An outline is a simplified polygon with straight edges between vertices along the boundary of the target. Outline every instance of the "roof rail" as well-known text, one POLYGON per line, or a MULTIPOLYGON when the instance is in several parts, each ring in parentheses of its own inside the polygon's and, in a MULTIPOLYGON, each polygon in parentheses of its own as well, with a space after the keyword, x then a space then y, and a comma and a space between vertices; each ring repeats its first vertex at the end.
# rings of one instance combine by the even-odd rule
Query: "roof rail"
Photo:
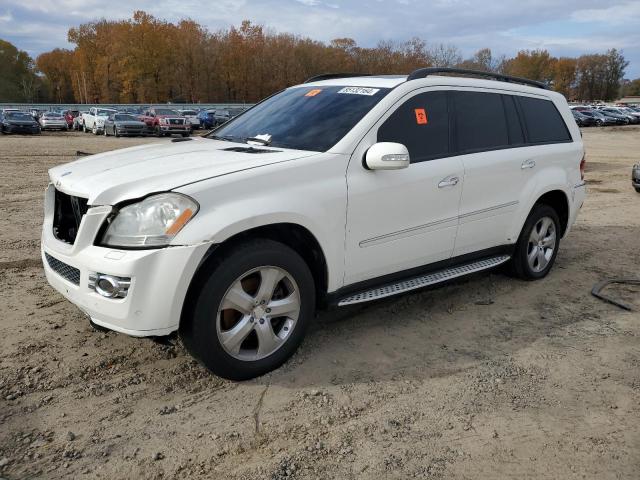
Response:
POLYGON ((308 83, 317 81, 335 79, 352 77, 371 76, 371 74, 365 73, 325 73, 308 78, 304 83, 308 83))
POLYGON ((407 81, 423 78, 425 78, 430 75, 440 74, 444 73, 464 75, 480 77, 486 77, 495 80, 512 83, 518 83, 544 89, 550 89, 545 83, 538 81, 491 72, 480 71, 467 69, 444 67, 428 67, 415 70, 407 77, 407 81))

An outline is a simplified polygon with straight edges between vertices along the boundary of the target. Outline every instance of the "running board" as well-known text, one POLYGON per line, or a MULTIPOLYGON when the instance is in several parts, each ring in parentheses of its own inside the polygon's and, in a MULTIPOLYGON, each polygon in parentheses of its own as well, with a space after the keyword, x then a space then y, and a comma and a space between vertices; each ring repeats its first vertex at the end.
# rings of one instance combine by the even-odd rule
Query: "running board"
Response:
POLYGON ((508 255, 500 255, 445 269, 392 283, 384 286, 355 294, 342 299, 338 302, 338 306, 343 306, 372 301, 418 289, 428 286, 444 282, 456 278, 496 267, 508 261, 511 257, 508 255))

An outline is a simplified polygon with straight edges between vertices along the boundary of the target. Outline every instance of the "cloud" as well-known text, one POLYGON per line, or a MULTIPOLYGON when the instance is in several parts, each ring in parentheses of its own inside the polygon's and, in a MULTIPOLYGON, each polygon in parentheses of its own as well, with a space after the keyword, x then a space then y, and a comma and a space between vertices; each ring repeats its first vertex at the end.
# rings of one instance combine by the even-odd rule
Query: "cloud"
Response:
POLYGON ((213 31, 238 24, 245 19, 282 31, 326 41, 340 37, 351 37, 363 46, 373 46, 381 40, 406 40, 412 37, 420 37, 430 44, 444 43, 458 46, 466 57, 482 47, 490 47, 497 54, 514 55, 519 49, 547 48, 555 55, 572 55, 621 47, 631 64, 628 70, 631 76, 640 76, 640 40, 638 36, 640 20, 640 0, 563 0, 528 0, 524 2, 488 2, 484 0, 379 0, 367 3, 365 8, 360 0, 216 0, 214 9, 201 0, 140 0, 134 3, 127 0, 24 0, 0 0, 0 19, 3 23, 0 35, 32 54, 58 47, 69 47, 66 38, 69 27, 101 18, 114 19, 130 18, 134 9, 142 9, 162 19, 173 21, 191 18, 213 31), (3 21, 4 15, 11 15, 11 21, 3 21))

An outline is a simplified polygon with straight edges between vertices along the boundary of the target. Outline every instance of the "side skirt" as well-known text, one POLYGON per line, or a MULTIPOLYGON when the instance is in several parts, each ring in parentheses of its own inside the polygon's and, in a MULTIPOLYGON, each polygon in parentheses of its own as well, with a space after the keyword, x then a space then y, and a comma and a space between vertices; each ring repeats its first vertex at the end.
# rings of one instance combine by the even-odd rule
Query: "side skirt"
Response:
POLYGON ((328 295, 328 305, 339 306, 344 306, 373 301, 445 282, 459 277, 494 268, 507 262, 512 257, 513 244, 480 252, 421 267, 348 286, 328 295))

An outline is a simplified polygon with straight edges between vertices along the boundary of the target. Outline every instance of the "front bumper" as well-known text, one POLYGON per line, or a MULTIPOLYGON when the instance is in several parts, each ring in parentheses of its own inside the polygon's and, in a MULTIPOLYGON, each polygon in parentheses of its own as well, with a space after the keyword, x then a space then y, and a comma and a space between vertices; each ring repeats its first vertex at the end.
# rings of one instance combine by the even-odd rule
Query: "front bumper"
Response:
POLYGON ((54 187, 49 185, 46 195, 41 247, 41 252, 46 278, 54 288, 88 315, 96 325, 133 336, 155 336, 166 335, 178 329, 183 304, 191 279, 210 245, 206 243, 192 246, 179 246, 145 250, 121 250, 93 245, 95 236, 111 210, 110 206, 91 207, 82 219, 75 242, 71 245, 56 239, 53 232, 54 187), (131 284, 125 298, 105 298, 89 287, 89 275, 97 272, 131 279, 131 284), (60 273, 69 266, 76 275, 64 275, 60 273), (58 262, 63 262, 63 268, 58 262))
POLYGON ((10 125, 5 125, 4 128, 5 132, 10 133, 37 133, 40 131, 40 127, 36 126, 32 126, 10 125))
POLYGON ((172 125, 160 124, 159 126, 160 130, 164 133, 185 133, 190 132, 191 128, 191 124, 176 125, 172 125))

